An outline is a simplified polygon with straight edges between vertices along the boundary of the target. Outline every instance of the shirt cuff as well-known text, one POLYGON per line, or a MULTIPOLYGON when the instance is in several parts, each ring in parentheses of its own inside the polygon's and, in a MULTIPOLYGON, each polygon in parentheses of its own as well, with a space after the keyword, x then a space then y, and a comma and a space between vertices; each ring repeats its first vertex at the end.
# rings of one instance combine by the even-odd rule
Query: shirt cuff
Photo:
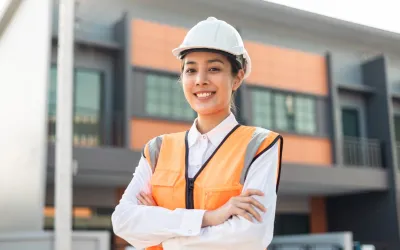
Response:
POLYGON ((181 221, 180 229, 183 235, 186 236, 195 236, 199 235, 201 231, 201 227, 204 215, 206 211, 205 210, 195 209, 186 209, 188 210, 183 210, 182 223, 181 221))

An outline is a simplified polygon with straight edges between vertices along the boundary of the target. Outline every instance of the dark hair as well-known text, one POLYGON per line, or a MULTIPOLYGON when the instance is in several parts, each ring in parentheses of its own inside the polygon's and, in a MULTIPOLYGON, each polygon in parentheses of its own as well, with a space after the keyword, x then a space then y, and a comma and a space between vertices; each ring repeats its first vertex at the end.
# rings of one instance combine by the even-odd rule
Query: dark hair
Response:
MULTIPOLYGON (((237 57, 229 53, 223 51, 212 49, 202 48, 200 49, 190 49, 185 51, 181 53, 180 58, 182 61, 181 68, 181 72, 183 72, 184 67, 183 60, 185 56, 191 52, 211 52, 220 54, 226 57, 229 62, 231 66, 231 73, 234 78, 238 75, 240 69, 242 69, 245 62, 245 60, 241 57, 237 57)), ((237 108, 235 104, 235 97, 236 93, 237 92, 233 91, 231 96, 230 107, 232 112, 236 114, 237 110, 237 108)))

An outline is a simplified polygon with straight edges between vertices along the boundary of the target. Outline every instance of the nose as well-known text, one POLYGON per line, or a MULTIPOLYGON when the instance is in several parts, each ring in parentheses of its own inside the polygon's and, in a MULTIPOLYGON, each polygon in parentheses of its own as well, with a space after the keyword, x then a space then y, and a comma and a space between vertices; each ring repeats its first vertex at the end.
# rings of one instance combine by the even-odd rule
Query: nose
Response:
POLYGON ((203 70, 201 71, 199 70, 196 77, 196 83, 197 87, 199 85, 204 85, 209 84, 207 71, 203 71, 203 70))

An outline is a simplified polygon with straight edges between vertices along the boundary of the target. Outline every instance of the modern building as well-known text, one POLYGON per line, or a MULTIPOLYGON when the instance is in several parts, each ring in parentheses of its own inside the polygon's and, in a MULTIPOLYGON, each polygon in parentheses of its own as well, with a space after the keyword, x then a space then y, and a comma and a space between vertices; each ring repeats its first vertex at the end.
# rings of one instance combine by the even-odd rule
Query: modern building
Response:
MULTIPOLYGON (((400 34, 363 26, 259 0, 232 0, 228 1, 194 0, 187 1, 171 0, 83 0, 77 2, 75 43, 74 156, 79 168, 74 178, 74 229, 99 229, 112 230, 110 216, 124 189, 131 179, 145 143, 154 136, 188 129, 196 115, 186 103, 178 82, 180 64, 170 53, 182 40, 187 30, 199 21, 211 16, 225 20, 234 25, 242 35, 253 62, 253 71, 237 95, 238 118, 242 124, 256 125, 280 132, 284 137, 284 153, 275 228, 276 235, 283 235, 351 231, 355 240, 390 249, 400 249, 400 182, 397 139, 400 135, 400 34)), ((51 58, 48 64, 50 79, 47 110, 48 118, 47 178, 44 228, 51 229, 53 224, 54 188, 54 154, 57 59, 57 2, 52 6, 51 58)), ((114 236, 113 249, 122 249, 123 241, 114 236)))

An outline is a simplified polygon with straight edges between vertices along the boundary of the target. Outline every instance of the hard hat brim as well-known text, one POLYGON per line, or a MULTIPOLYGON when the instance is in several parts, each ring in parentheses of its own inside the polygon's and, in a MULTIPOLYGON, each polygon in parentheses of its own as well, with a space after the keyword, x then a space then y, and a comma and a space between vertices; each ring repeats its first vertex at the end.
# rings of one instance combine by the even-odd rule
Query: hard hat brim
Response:
POLYGON ((235 53, 231 51, 221 49, 221 48, 209 46, 188 46, 184 47, 179 47, 172 50, 173 55, 178 58, 180 57, 181 53, 187 50, 198 49, 209 49, 214 50, 221 51, 237 56, 242 54, 244 53, 235 53))
POLYGON ((244 59, 246 59, 246 68, 245 77, 243 78, 247 78, 249 75, 251 71, 251 61, 250 57, 248 53, 244 48, 244 51, 241 53, 235 53, 231 51, 221 49, 221 48, 209 46, 187 46, 183 47, 179 47, 172 50, 172 54, 177 58, 180 59, 181 54, 185 51, 195 49, 208 49, 226 52, 226 53, 231 54, 235 56, 243 55, 244 59))

